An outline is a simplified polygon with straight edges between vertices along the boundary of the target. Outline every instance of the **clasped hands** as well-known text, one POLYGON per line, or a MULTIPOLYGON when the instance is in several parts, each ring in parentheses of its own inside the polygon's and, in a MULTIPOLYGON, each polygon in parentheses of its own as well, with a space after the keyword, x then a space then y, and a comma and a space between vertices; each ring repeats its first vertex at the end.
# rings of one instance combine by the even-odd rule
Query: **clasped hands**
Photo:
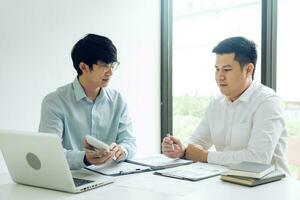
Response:
POLYGON ((99 149, 94 147, 87 143, 86 139, 84 139, 83 143, 85 150, 85 159, 88 163, 85 164, 98 165, 100 165, 105 163, 112 159, 116 161, 120 161, 124 160, 125 156, 125 153, 120 145, 113 143, 110 145, 109 149, 99 149))
POLYGON ((199 146, 194 144, 190 144, 186 147, 182 144, 180 140, 173 136, 168 136, 163 139, 162 146, 162 151, 165 156, 172 158, 184 158, 189 160, 193 160, 195 162, 207 162, 208 152, 209 151, 205 150, 199 146))

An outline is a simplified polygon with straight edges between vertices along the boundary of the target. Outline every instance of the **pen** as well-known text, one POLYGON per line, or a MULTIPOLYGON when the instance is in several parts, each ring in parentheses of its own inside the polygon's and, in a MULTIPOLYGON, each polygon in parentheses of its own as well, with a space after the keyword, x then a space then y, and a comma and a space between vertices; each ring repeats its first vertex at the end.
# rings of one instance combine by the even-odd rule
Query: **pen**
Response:
MULTIPOLYGON (((172 142, 172 151, 174 151, 175 150, 174 145, 172 142)), ((167 137, 171 137, 171 136, 168 132, 167 137)))
POLYGON ((123 175, 130 174, 134 173, 138 171, 142 171, 140 170, 142 169, 138 168, 132 171, 130 170, 121 171, 123 170, 119 171, 119 175, 123 175))

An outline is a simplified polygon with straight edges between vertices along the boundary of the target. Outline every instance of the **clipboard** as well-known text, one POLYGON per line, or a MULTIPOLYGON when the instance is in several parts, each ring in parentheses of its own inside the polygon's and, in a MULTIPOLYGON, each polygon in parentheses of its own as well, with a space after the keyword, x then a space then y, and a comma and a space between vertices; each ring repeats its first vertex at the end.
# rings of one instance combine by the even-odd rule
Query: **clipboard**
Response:
POLYGON ((144 157, 138 158, 134 158, 130 160, 126 160, 125 162, 131 163, 144 166, 148 166, 149 167, 153 170, 158 170, 176 167, 186 165, 193 163, 193 161, 192 160, 178 159, 179 158, 175 159, 169 158, 162 154, 155 154, 155 155, 144 157))
POLYGON ((130 163, 124 162, 117 162, 113 160, 103 165, 92 165, 84 168, 86 169, 103 175, 112 176, 117 176, 131 174, 144 172, 151 171, 151 169, 150 167, 142 166, 130 163))
POLYGON ((192 176, 180 175, 176 173, 172 172, 173 173, 161 172, 154 172, 155 175, 165 176, 166 177, 179 179, 184 180, 193 181, 197 181, 205 179, 216 176, 217 176, 221 174, 217 172, 204 175, 198 176, 192 176))
POLYGON ((192 164, 173 168, 171 169, 167 169, 159 171, 154 172, 155 175, 165 176, 166 177, 179 179, 184 180, 193 181, 197 181, 201 180, 220 175, 228 170, 226 167, 214 165, 213 164, 203 163, 198 162, 192 164))

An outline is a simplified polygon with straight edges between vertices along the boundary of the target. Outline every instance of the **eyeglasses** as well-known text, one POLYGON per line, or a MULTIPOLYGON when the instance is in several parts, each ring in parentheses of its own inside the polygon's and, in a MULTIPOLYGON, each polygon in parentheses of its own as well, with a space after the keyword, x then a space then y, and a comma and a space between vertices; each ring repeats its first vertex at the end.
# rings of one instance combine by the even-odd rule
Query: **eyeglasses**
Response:
POLYGON ((118 67, 120 64, 120 62, 116 61, 118 62, 109 63, 109 64, 101 62, 98 62, 97 65, 101 66, 104 71, 107 72, 111 69, 112 71, 116 71, 118 67))

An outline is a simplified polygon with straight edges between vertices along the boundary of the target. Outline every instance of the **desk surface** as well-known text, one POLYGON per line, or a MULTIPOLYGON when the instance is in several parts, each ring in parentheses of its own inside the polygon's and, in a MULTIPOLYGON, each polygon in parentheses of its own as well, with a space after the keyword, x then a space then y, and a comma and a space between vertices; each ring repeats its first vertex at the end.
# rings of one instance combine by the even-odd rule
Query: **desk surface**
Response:
MULTIPOLYGON (((75 200, 80 200, 87 199, 91 200, 98 199, 112 200, 119 199, 126 200, 139 199, 148 200, 183 199, 228 199, 232 200, 236 199, 251 200, 267 200, 287 200, 300 199, 300 181, 295 180, 290 178, 286 178, 280 181, 251 188, 234 184, 223 182, 217 177, 207 179, 195 182, 186 181, 163 177, 155 175, 151 172, 135 174, 116 177, 115 182, 109 185, 78 194, 72 194, 56 191, 17 184, 12 181, 8 173, 0 173, 0 199, 3 200, 41 200, 66 200, 70 199, 75 200)), ((92 179, 101 178, 101 175, 96 175, 89 172, 82 171, 78 171, 73 173, 78 177, 94 177, 92 179)))

